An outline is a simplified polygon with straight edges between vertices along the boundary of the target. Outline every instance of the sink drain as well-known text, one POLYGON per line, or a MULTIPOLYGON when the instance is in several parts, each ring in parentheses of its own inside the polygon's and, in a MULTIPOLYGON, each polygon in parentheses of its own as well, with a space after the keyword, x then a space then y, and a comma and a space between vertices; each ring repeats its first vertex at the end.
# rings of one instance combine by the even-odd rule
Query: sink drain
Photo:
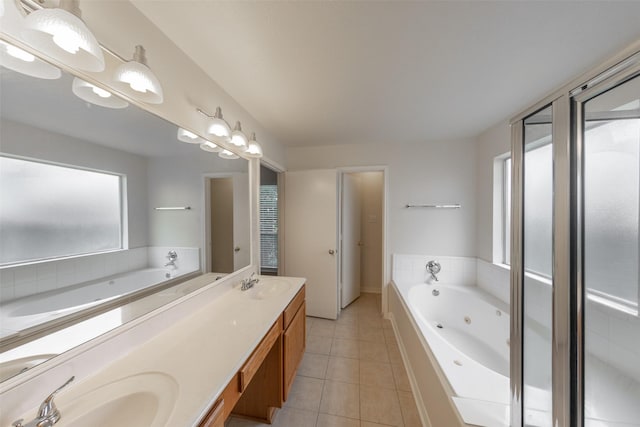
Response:
POLYGON ((471 318, 469 316, 465 316, 464 319, 465 323, 467 324, 471 324, 471 318))
POLYGON ((443 329, 443 325, 439 323, 437 323, 436 326, 437 328, 442 329, 443 329))
POLYGON ((459 361, 459 360, 455 360, 452 362, 458 366, 462 366, 463 365, 462 362, 459 361))

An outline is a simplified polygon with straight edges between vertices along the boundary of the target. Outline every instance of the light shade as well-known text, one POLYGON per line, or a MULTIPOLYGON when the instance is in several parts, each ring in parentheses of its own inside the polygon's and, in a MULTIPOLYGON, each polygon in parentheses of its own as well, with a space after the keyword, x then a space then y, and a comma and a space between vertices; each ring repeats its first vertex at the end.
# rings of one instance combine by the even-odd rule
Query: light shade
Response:
POLYGON ((222 149, 214 143, 210 141, 206 141, 200 145, 200 148, 205 151, 210 152, 220 152, 222 149))
POLYGON ((159 104, 163 102, 163 92, 161 84, 155 75, 147 65, 145 49, 141 45, 137 45, 132 60, 120 65, 116 70, 113 78, 119 89, 131 97, 150 104, 159 104))
POLYGON ((45 8, 33 11, 25 18, 22 36, 26 42, 46 55, 73 68, 94 72, 102 72, 105 68, 104 57, 100 46, 95 37, 80 18, 80 13, 77 0, 60 0, 60 8, 49 9, 45 8))
POLYGON ((214 116, 209 118, 207 125, 207 132, 212 138, 215 142, 219 142, 226 143, 230 141, 231 135, 231 130, 227 122, 223 119, 221 108, 217 106, 216 111, 214 116))
POLYGON ((72 92, 81 99, 90 103, 106 108, 119 109, 126 108, 129 104, 124 100, 114 95, 108 91, 76 77, 72 81, 72 92))
POLYGON ((220 158, 227 159, 237 159, 240 157, 239 156, 228 150, 224 149, 218 154, 220 158))
POLYGON ((242 131, 240 122, 238 121, 235 126, 231 134, 231 143, 236 146, 241 148, 243 150, 247 148, 247 139, 246 135, 242 131))
POLYGON ((61 71, 56 67, 43 61, 22 49, 0 40, 0 65, 4 67, 28 76, 45 79, 57 79, 61 77, 61 71))
POLYGON ((247 149, 246 149, 244 154, 248 157, 255 158, 261 158, 263 155, 262 147, 260 145, 256 140, 256 136, 255 133, 252 133, 251 137, 248 143, 247 149))
POLYGON ((202 144, 206 142, 207 141, 197 135, 187 130, 182 128, 178 128, 177 135, 177 139, 180 141, 193 144, 202 144))

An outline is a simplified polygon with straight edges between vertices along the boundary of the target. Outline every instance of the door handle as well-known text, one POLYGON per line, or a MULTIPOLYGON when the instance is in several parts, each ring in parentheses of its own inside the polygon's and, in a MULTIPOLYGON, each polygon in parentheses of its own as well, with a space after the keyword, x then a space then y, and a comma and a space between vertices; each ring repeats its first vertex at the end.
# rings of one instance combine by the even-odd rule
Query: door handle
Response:
POLYGON ((335 253, 336 252, 332 249, 331 249, 327 252, 331 255, 334 255, 335 253))
POLYGON ((234 249, 234 253, 235 251, 236 253, 240 251, 240 247, 235 247, 234 249))

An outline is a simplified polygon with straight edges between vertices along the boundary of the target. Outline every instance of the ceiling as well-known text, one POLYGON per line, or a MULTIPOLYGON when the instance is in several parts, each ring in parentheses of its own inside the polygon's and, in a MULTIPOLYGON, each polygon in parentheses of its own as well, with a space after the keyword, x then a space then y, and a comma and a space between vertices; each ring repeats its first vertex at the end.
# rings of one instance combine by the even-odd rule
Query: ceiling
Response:
POLYGON ((549 92, 589 69, 640 37, 640 2, 585 1, 468 1, 414 2, 392 1, 375 2, 305 1, 235 1, 133 0, 134 5, 202 68, 215 81, 286 146, 356 143, 414 143, 472 137, 534 103, 549 92))

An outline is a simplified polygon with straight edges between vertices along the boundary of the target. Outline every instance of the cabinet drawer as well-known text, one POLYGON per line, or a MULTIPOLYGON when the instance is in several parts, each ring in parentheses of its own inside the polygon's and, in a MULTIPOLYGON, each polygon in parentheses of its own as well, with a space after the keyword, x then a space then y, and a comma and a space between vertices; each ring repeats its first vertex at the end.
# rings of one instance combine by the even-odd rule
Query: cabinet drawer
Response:
POLYGON ((224 400, 220 399, 213 405, 208 413, 204 419, 200 424, 199 427, 224 427, 224 423, 225 419, 224 414, 224 400))
POLYGON ((286 308, 283 313, 283 322, 284 320, 283 328, 287 329, 297 312, 300 307, 305 300, 305 284, 303 286, 286 308))
POLYGON ((264 360, 273 346, 277 341, 281 334, 282 328, 282 315, 274 324, 267 333, 261 342, 238 373, 238 391, 243 392, 262 364, 264 360))

